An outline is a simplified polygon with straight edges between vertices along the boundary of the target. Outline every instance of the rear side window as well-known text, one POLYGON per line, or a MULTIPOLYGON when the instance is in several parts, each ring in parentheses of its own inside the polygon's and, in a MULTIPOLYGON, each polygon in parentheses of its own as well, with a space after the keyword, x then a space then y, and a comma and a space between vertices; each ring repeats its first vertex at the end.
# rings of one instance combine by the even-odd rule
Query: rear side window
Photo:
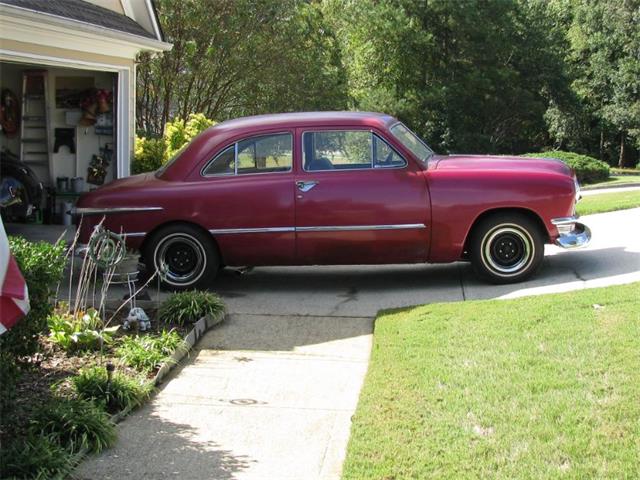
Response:
POLYGON ((203 175, 237 175, 257 173, 284 172, 291 171, 293 160, 293 138, 290 133, 265 135, 248 138, 235 143, 222 151, 203 169, 203 175))
POLYGON ((304 152, 303 163, 305 171, 345 170, 393 167, 394 168, 406 166, 406 162, 394 149, 378 136, 369 131, 357 130, 349 131, 338 131, 304 132, 303 137, 304 152))

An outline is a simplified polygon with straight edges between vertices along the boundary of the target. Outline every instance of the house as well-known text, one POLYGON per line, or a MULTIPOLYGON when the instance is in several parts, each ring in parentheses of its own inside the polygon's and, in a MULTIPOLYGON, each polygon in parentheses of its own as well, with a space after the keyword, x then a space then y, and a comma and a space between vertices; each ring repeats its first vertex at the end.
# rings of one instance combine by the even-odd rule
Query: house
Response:
POLYGON ((73 193, 71 178, 76 192, 113 179, 129 175, 135 132, 135 57, 142 51, 160 52, 171 48, 170 44, 164 41, 152 0, 0 0, 0 99, 2 106, 0 149, 19 158, 33 169, 41 181, 55 194, 73 193))

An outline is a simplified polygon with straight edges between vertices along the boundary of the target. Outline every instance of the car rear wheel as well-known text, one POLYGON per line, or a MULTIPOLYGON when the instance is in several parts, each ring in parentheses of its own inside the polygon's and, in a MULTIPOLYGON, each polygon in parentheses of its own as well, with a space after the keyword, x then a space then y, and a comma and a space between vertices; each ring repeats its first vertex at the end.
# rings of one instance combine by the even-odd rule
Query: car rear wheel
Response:
POLYGON ((190 225, 170 225, 155 232, 145 248, 144 258, 148 274, 158 271, 162 280, 162 285, 173 290, 183 290, 206 287, 214 279, 219 268, 220 261, 218 253, 212 238, 205 232, 190 225))
POLYGON ((481 221, 475 228, 472 234, 470 246, 471 261, 475 271, 482 278, 496 284, 503 284, 520 282, 531 276, 539 267, 544 257, 544 245, 543 236, 539 226, 527 216, 515 213, 509 214, 495 214, 481 221))

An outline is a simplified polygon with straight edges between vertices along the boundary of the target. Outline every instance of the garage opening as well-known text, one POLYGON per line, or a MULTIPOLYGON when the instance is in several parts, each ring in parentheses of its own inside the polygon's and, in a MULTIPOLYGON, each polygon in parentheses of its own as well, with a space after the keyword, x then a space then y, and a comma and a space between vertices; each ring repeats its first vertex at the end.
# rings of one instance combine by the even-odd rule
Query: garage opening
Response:
POLYGON ((0 204, 4 222, 24 222, 54 224, 71 223, 71 217, 67 213, 82 193, 117 178, 116 144, 117 118, 116 114, 118 75, 112 72, 3 61, 0 65, 0 204))

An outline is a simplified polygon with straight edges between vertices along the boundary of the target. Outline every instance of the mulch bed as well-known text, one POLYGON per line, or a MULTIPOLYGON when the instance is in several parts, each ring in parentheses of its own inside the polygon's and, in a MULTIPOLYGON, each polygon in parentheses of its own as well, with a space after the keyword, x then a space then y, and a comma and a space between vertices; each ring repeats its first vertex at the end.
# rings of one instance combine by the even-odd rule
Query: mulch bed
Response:
MULTIPOLYGON (((105 365, 112 362, 117 369, 132 375, 141 375, 138 371, 122 364, 114 354, 115 345, 105 346, 102 352, 89 351, 67 352, 59 347, 47 337, 43 335, 39 338, 40 350, 37 354, 24 359, 23 368, 21 375, 16 385, 15 410, 17 417, 12 423, 26 429, 34 408, 47 403, 52 396, 52 390, 71 393, 69 378, 79 373, 81 369, 95 365, 105 365)), ((158 334, 163 330, 176 329, 184 339, 189 330, 189 326, 182 326, 175 324, 161 324, 156 320, 157 310, 149 307, 146 312, 152 320, 150 331, 137 333, 141 335, 158 334)), ((122 324, 129 310, 125 308, 114 317, 113 325, 122 324)), ((114 338, 136 334, 136 332, 125 331, 121 328, 115 333, 114 338)), ((147 373, 150 380, 155 376, 157 369, 147 373)))

